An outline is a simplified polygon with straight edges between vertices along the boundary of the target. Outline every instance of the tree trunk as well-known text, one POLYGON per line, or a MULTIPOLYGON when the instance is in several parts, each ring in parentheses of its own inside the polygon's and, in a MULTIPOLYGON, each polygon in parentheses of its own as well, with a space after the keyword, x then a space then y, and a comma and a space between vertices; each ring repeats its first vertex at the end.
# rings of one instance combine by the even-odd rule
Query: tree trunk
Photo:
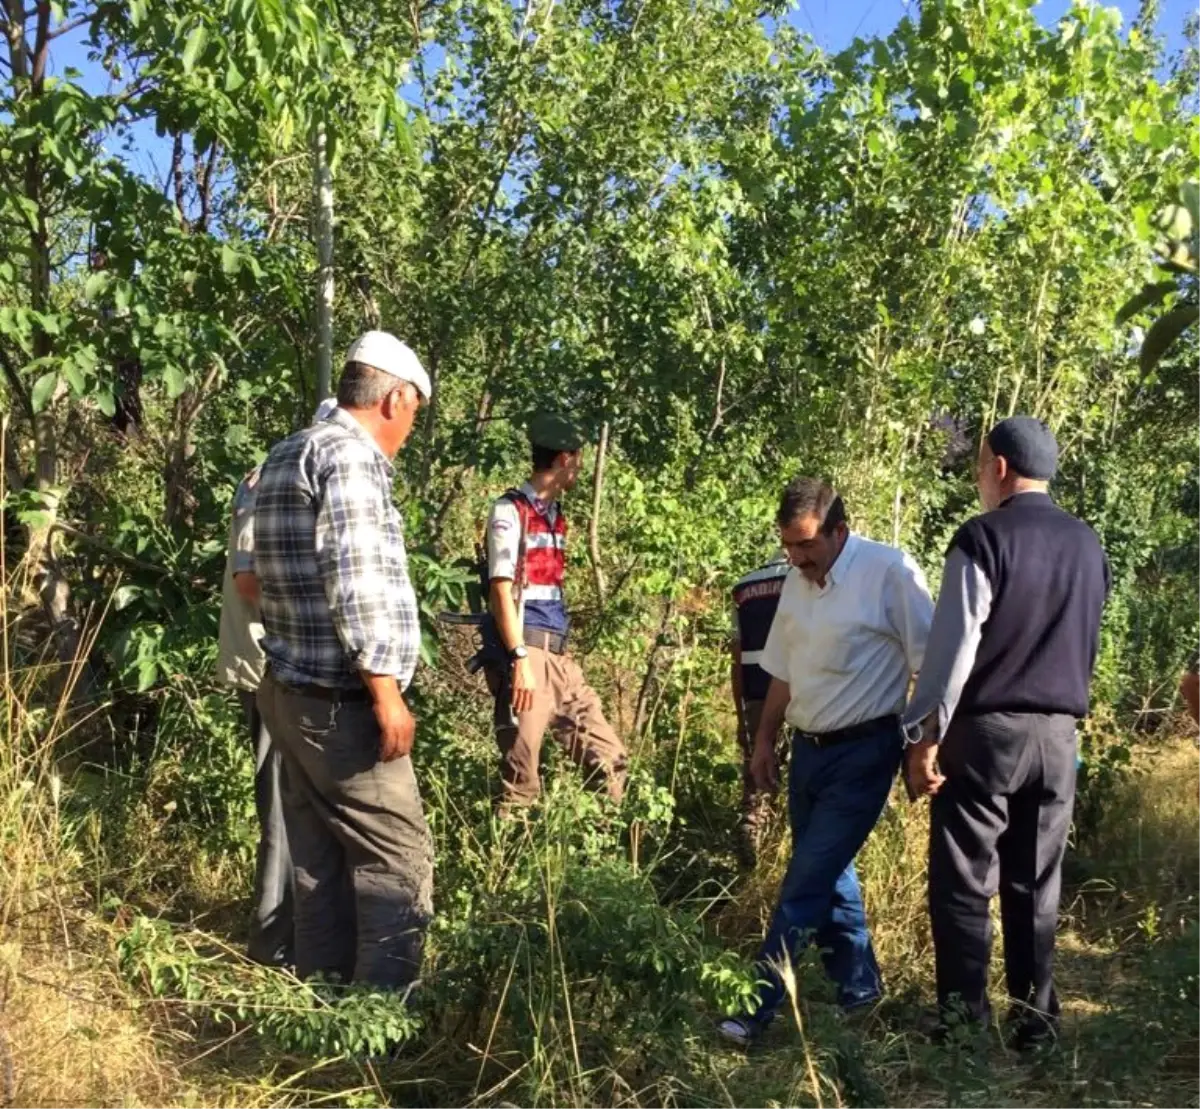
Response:
POLYGON ((173 423, 175 431, 171 437, 170 451, 164 470, 165 500, 165 523, 173 530, 189 531, 193 528, 196 499, 191 486, 191 463, 195 450, 192 433, 193 421, 190 414, 192 406, 189 402, 192 392, 190 390, 176 401, 173 423))
MULTIPOLYGON (((33 581, 51 629, 58 661, 68 663, 77 655, 80 639, 78 625, 70 612, 70 590, 53 553, 53 530, 59 505, 57 435, 52 401, 32 417, 35 451, 34 486, 44 502, 38 523, 27 528, 27 555, 33 574, 33 581)), ((40 315, 51 309, 51 261, 46 199, 39 146, 33 145, 25 159, 24 194, 31 212, 28 243, 30 274, 29 297, 35 321, 32 338, 32 353, 34 360, 49 360, 53 353, 52 337, 40 323, 40 315)), ((26 14, 21 0, 7 0, 9 54, 13 84, 19 98, 37 102, 44 94, 48 58, 51 9, 49 0, 40 0, 30 14, 35 18, 35 36, 31 55, 26 35, 26 14), (27 78, 29 83, 26 90, 19 89, 27 78)))
POLYGON ((602 613, 606 600, 606 581, 601 562, 599 543, 599 524, 603 485, 603 481, 609 434, 609 424, 606 420, 602 426, 595 464, 591 517, 588 530, 589 546, 589 554, 593 570, 599 607, 602 613))
POLYGON ((334 283, 333 256, 333 190, 332 175, 327 156, 326 133, 324 122, 318 122, 315 128, 313 144, 315 222, 315 234, 318 262, 316 296, 316 375, 318 403, 332 394, 332 342, 334 283))

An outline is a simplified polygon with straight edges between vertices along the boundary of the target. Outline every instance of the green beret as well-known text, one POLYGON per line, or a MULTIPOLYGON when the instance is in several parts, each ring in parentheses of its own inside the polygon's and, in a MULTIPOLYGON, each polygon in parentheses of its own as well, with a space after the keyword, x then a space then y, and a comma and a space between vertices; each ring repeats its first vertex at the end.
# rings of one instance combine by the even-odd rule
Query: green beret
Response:
POLYGON ((530 443, 534 446, 560 451, 571 452, 578 451, 584 446, 585 440, 581 431, 574 423, 565 417, 555 413, 542 411, 534 414, 529 421, 528 432, 530 443))

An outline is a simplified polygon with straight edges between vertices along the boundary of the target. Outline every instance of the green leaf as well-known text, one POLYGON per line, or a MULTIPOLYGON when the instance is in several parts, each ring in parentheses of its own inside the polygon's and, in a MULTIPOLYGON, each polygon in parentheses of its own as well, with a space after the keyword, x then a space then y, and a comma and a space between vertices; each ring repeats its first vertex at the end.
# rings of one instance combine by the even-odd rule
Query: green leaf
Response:
POLYGON ((884 146, 883 140, 878 133, 872 132, 867 138, 866 143, 868 151, 873 157, 877 157, 883 152, 884 146))
POLYGON ((1190 213, 1193 227, 1200 227, 1200 181, 1186 181, 1180 187, 1179 192, 1181 203, 1190 213))
POLYGON ((185 73, 191 73, 207 42, 208 34, 207 30, 202 22, 192 29, 189 35, 183 51, 181 60, 185 73))
POLYGON ((1142 373, 1147 374, 1151 372, 1185 330, 1200 321, 1200 304, 1191 303, 1178 306, 1157 320, 1147 334, 1141 350, 1140 362, 1142 373))
POLYGON ((230 93, 235 92, 245 84, 246 79, 236 65, 231 60, 226 73, 224 87, 225 91, 230 93))
POLYGON ((188 378, 186 372, 180 367, 174 364, 170 364, 164 370, 162 376, 170 399, 176 399, 185 391, 188 385, 188 378))
POLYGON ((58 375, 57 371, 51 371, 44 374, 35 382, 31 391, 31 403, 35 413, 40 412, 44 409, 52 396, 57 385, 58 375))
POLYGON ((1172 280, 1145 285, 1141 291, 1123 305, 1115 317, 1115 323, 1119 326, 1152 305, 1160 303, 1168 295, 1176 290, 1176 284, 1172 280))
POLYGON ((97 299, 107 287, 111 279, 111 275, 103 271, 98 271, 89 275, 85 283, 84 294, 86 300, 90 302, 97 299))
POLYGON ((111 390, 101 390, 95 394, 95 400, 102 413, 107 417, 111 419, 115 414, 116 408, 114 395, 111 390))
POLYGON ((152 688, 158 676, 158 666, 156 660, 143 658, 139 660, 137 670, 137 692, 143 693, 152 688))
POLYGON ((68 359, 63 364, 63 375, 66 379, 72 391, 76 396, 80 396, 84 393, 86 386, 86 380, 82 368, 74 359, 68 359))
POLYGON ((231 276, 236 275, 241 268, 242 262, 241 255, 228 244, 223 244, 221 248, 221 258, 222 270, 226 275, 231 276))

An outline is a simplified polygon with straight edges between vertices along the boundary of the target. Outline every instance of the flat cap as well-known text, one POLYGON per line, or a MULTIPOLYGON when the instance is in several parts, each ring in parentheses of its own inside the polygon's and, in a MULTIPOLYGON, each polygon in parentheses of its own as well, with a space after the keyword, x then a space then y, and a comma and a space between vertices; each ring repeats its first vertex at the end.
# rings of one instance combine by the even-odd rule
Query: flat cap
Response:
POLYGON ((1056 473, 1058 456, 1058 445, 1054 434, 1044 422, 1033 417, 1015 416, 1001 421, 988 433, 987 442, 994 455, 1005 458, 1011 468, 1019 475, 1032 480, 1050 481, 1056 473))
POLYGON ((413 385, 427 402, 431 398, 432 388, 429 376, 416 355, 409 347, 390 333, 379 330, 370 330, 359 336, 351 345, 345 357, 345 362, 360 362, 413 385))
POLYGON ((569 419, 559 414, 541 410, 531 417, 528 424, 528 434, 530 442, 533 446, 560 451, 573 452, 581 449, 586 441, 579 428, 569 419))

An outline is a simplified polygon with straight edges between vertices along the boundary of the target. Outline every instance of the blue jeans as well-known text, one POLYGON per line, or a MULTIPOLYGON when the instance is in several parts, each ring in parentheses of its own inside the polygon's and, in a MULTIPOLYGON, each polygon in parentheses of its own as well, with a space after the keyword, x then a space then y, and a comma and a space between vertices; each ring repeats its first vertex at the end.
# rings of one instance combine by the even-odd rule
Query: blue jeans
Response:
POLYGON ((758 956, 757 969, 763 981, 757 1006, 747 1017, 753 1022, 767 1024, 786 995, 782 980, 770 960, 781 962, 785 956, 793 958, 812 939, 820 946, 826 971, 836 985, 839 1003, 848 1007, 874 1000, 882 992, 881 978, 867 928, 865 912, 853 860, 879 818, 903 754, 898 722, 891 720, 866 736, 821 749, 802 738, 792 740, 788 797, 793 849, 769 929, 758 956))

